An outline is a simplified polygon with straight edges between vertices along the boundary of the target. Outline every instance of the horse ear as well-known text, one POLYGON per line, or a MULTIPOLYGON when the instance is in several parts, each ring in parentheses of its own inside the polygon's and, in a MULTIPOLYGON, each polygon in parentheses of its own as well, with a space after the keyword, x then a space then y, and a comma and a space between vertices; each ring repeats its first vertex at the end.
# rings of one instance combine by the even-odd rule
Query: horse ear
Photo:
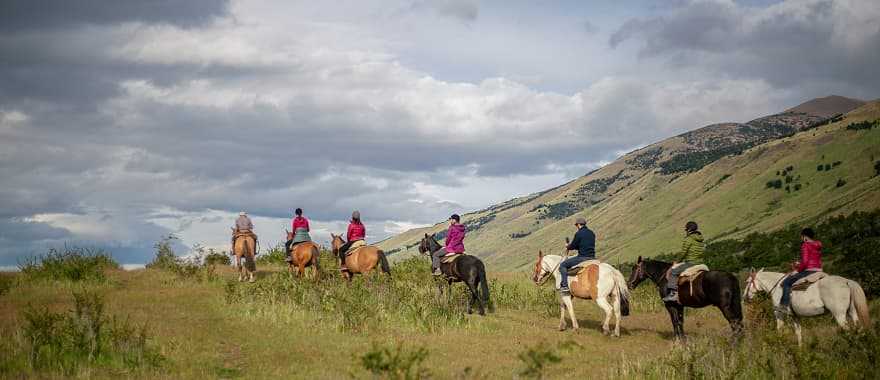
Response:
POLYGON ((424 235, 425 238, 428 238, 429 236, 426 232, 424 235))
POLYGON ((541 258, 543 257, 543 253, 540 249, 539 252, 538 257, 541 258))
POLYGON ((642 256, 639 256, 637 262, 637 263, 641 263, 643 261, 642 256))
POLYGON ((759 269, 758 272, 758 273, 763 272, 765 268, 763 267, 759 269))

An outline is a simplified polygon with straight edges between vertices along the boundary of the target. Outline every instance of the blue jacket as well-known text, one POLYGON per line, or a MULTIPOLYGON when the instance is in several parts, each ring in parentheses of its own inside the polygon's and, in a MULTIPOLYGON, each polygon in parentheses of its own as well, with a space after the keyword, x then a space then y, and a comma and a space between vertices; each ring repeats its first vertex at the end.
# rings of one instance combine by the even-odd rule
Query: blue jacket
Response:
POLYGON ((595 236, 594 232, 585 226, 579 229, 575 234, 573 239, 568 246, 568 250, 578 250, 578 256, 592 259, 595 258, 595 236))

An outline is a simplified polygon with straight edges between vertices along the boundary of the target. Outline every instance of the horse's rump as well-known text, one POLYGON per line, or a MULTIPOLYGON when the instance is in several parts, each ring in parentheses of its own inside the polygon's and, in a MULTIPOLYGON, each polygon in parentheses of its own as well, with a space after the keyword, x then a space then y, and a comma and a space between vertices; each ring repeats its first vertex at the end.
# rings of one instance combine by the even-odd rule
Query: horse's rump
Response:
POLYGON ((822 271, 815 271, 815 272, 799 280, 794 283, 791 289, 793 291, 805 291, 812 285, 822 279, 827 277, 829 275, 822 271))

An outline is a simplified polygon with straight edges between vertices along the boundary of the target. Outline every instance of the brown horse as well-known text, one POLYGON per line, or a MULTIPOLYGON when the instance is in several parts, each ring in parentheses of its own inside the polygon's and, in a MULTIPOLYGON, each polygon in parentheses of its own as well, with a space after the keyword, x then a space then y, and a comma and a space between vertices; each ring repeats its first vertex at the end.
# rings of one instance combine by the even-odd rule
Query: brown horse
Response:
POLYGON ((233 248, 233 253, 235 256, 235 261, 239 274, 239 280, 240 282, 244 280, 244 274, 242 271, 241 258, 245 257, 245 263, 244 268, 247 273, 250 282, 254 282, 255 263, 256 241, 255 235, 249 232, 245 233, 237 232, 233 232, 236 236, 233 248))
MULTIPOLYGON (((358 273, 367 275, 376 268, 377 264, 381 266, 381 270, 390 276, 390 268, 384 252, 377 247, 368 245, 357 249, 356 251, 345 258, 345 263, 348 270, 343 272, 343 276, 350 280, 352 279, 353 275, 358 273)), ((331 245, 333 255, 338 258, 340 254, 339 250, 345 243, 342 237, 331 233, 332 240, 331 245)))
MULTIPOLYGON (((314 242, 308 241, 294 245, 289 253, 292 259, 288 264, 288 270, 291 275, 296 267, 298 277, 303 277, 305 274, 305 267, 312 267, 313 278, 317 281, 320 276, 319 269, 320 271, 319 261, 320 251, 318 246, 314 242)), ((293 232, 287 231, 287 239, 292 241, 294 234, 293 232)))

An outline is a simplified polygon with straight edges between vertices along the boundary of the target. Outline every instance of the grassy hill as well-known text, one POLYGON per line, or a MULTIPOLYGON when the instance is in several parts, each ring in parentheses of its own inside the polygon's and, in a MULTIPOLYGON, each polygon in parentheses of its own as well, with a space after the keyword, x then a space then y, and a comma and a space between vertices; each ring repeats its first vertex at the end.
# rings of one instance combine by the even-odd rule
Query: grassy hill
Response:
MULTIPOLYGON (((715 124, 671 138, 629 153, 593 172, 555 188, 502 203, 462 217, 469 230, 466 245, 470 253, 481 256, 493 270, 513 270, 529 265, 537 251, 560 253, 565 236, 573 235, 573 219, 582 215, 598 235, 597 249, 601 257, 613 261, 625 261, 640 255, 651 256, 676 249, 684 222, 696 220, 709 240, 741 237, 750 232, 775 230, 792 223, 805 223, 829 216, 876 208, 880 201, 880 178, 876 176, 875 165, 880 158, 880 128, 847 129, 848 125, 880 119, 880 101, 865 102, 839 97, 827 97, 812 100, 785 112, 742 123, 715 124)), ((381 242, 380 246, 400 258, 415 254, 415 245, 424 233, 437 233, 442 239, 446 224, 441 223, 431 227, 411 230, 381 242)))

